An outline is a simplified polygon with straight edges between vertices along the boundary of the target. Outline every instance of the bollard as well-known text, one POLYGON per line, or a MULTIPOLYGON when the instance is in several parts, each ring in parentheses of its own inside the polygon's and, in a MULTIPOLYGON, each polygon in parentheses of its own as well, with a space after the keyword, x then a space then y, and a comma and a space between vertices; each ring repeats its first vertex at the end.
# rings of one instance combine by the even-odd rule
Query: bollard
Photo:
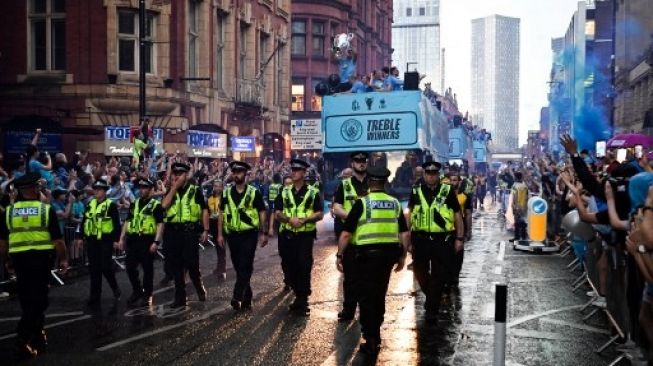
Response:
POLYGON ((507 307, 507 285, 503 284, 497 284, 495 294, 495 323, 494 346, 494 366, 504 366, 505 364, 506 329, 507 307))

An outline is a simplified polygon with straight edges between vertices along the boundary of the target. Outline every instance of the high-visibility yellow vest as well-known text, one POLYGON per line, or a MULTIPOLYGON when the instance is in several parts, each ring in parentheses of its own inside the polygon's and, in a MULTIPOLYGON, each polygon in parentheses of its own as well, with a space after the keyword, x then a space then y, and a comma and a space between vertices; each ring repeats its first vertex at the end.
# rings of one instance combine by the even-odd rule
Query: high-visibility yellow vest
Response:
POLYGON ((437 233, 450 232, 454 230, 454 210, 446 205, 446 199, 449 194, 451 187, 450 185, 442 184, 437 195, 429 206, 424 195, 421 187, 413 189, 413 193, 418 195, 420 202, 414 206, 411 215, 411 230, 430 233, 437 233), (433 221, 434 212, 438 212, 445 222, 445 227, 441 227, 433 221))
POLYGON ((269 201, 274 202, 279 195, 282 189, 282 185, 278 183, 273 183, 269 186, 268 199, 269 201))
POLYGON ((247 185, 245 192, 239 204, 236 205, 231 193, 235 187, 233 186, 228 187, 224 193, 225 207, 225 211, 223 215, 224 221, 224 229, 226 233, 239 232, 256 229, 259 229, 259 213, 253 205, 253 202, 255 198, 256 189, 251 185, 247 185), (242 212, 250 220, 244 220, 240 217, 242 212))
POLYGON ((153 212, 160 204, 157 200, 150 198, 149 202, 141 208, 141 204, 142 198, 139 198, 135 203, 133 215, 128 225, 128 233, 131 234, 152 235, 156 235, 156 221, 153 212))
POLYGON ((48 229, 49 223, 49 211, 51 206, 40 202, 32 199, 32 201, 22 201, 16 202, 13 206, 9 206, 6 211, 6 222, 9 233, 8 241, 9 245, 8 253, 17 253, 32 250, 51 250, 55 248, 48 229))
POLYGON ((105 199, 102 203, 98 204, 96 199, 92 199, 87 208, 85 213, 84 228, 84 235, 88 237, 95 236, 99 241, 103 235, 112 233, 114 229, 112 220, 109 214, 109 208, 112 200, 105 199))
MULTIPOLYGON (((355 201, 360 198, 357 193, 354 187, 352 182, 352 178, 347 178, 342 180, 343 192, 343 199, 344 197, 343 206, 345 212, 349 213, 351 210, 355 201)), ((369 188, 367 192, 369 194, 369 188)))
POLYGON ((198 188, 196 185, 190 185, 187 189, 183 196, 180 197, 179 193, 176 193, 174 202, 171 205, 167 210, 165 222, 170 223, 195 223, 199 221, 201 212, 201 207, 195 200, 195 195, 198 188))
POLYGON ((399 236, 399 229, 398 220, 402 213, 401 205, 397 199, 383 192, 371 192, 370 194, 360 199, 363 205, 363 212, 359 219, 357 227, 352 239, 352 245, 359 246, 374 244, 396 244, 400 243, 399 236))
MULTIPOLYGON (((316 197, 319 197, 319 192, 311 186, 308 186, 303 198, 298 205, 294 198, 292 185, 283 189, 282 193, 283 205, 283 214, 290 218, 294 217, 299 218, 308 218, 314 213, 313 208, 313 204, 316 197)), ((280 227, 280 231, 305 232, 316 231, 316 223, 312 222, 313 223, 306 223, 299 228, 294 228, 288 223, 282 223, 280 227)))

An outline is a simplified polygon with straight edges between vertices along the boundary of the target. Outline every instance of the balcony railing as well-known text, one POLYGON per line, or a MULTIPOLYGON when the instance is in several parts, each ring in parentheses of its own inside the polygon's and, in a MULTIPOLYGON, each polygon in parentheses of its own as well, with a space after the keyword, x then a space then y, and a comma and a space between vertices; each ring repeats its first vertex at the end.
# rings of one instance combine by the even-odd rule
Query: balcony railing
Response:
POLYGON ((265 88, 260 81, 241 79, 239 77, 238 81, 236 101, 239 104, 259 107, 263 106, 265 92, 265 88))

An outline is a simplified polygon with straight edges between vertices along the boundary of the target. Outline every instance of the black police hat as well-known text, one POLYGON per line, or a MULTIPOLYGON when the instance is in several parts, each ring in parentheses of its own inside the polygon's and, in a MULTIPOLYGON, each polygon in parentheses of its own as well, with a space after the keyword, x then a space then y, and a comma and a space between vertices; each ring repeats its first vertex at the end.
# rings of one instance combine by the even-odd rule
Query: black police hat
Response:
POLYGON ((150 179, 144 178, 140 178, 137 183, 137 186, 143 188, 152 188, 156 185, 150 179))
POLYGON ((251 166, 248 163, 240 161, 231 161, 233 162, 229 163, 229 166, 232 171, 237 170, 243 170, 247 171, 251 170, 251 166))
POLYGON ((32 187, 37 185, 39 180, 41 179, 41 175, 39 173, 33 172, 29 172, 31 173, 27 173, 13 181, 13 186, 18 189, 23 188, 27 188, 32 187))
POLYGON ((369 158, 369 154, 367 152, 361 151, 355 151, 350 154, 350 157, 352 160, 357 159, 367 159, 369 158))
POLYGON ((185 173, 189 172, 191 168, 190 167, 188 164, 180 162, 177 162, 172 165, 172 172, 175 173, 185 173))
POLYGON ((101 189, 108 190, 110 187, 106 180, 102 179, 98 179, 92 186, 93 189, 101 189))
POLYGON ((61 188, 57 188, 52 191, 52 196, 54 197, 58 197, 58 196, 63 194, 64 195, 68 193, 69 192, 65 189, 61 188))
POLYGON ((375 166, 368 168, 367 173, 367 175, 368 179, 375 180, 387 180, 387 179, 391 174, 391 173, 387 168, 380 166, 375 166))
POLYGON ((438 172, 440 171, 442 167, 441 163, 433 161, 429 161, 431 162, 426 162, 422 164, 422 169, 423 167, 424 171, 431 171, 438 172))
POLYGON ((293 159, 290 161, 290 165, 291 169, 300 169, 307 170, 310 166, 311 165, 302 160, 298 159, 293 159))

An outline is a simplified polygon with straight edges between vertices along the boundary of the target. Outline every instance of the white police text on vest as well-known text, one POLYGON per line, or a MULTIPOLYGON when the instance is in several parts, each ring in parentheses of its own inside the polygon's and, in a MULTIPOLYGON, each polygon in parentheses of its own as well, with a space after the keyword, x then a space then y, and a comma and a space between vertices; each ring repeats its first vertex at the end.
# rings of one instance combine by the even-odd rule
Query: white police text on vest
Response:
POLYGON ((373 209, 390 210, 394 210, 395 208, 395 203, 391 201, 372 201, 369 206, 373 209))
POLYGON ((31 216, 38 215, 40 210, 36 207, 25 207, 23 208, 14 208, 12 212, 13 217, 24 216, 31 216))

